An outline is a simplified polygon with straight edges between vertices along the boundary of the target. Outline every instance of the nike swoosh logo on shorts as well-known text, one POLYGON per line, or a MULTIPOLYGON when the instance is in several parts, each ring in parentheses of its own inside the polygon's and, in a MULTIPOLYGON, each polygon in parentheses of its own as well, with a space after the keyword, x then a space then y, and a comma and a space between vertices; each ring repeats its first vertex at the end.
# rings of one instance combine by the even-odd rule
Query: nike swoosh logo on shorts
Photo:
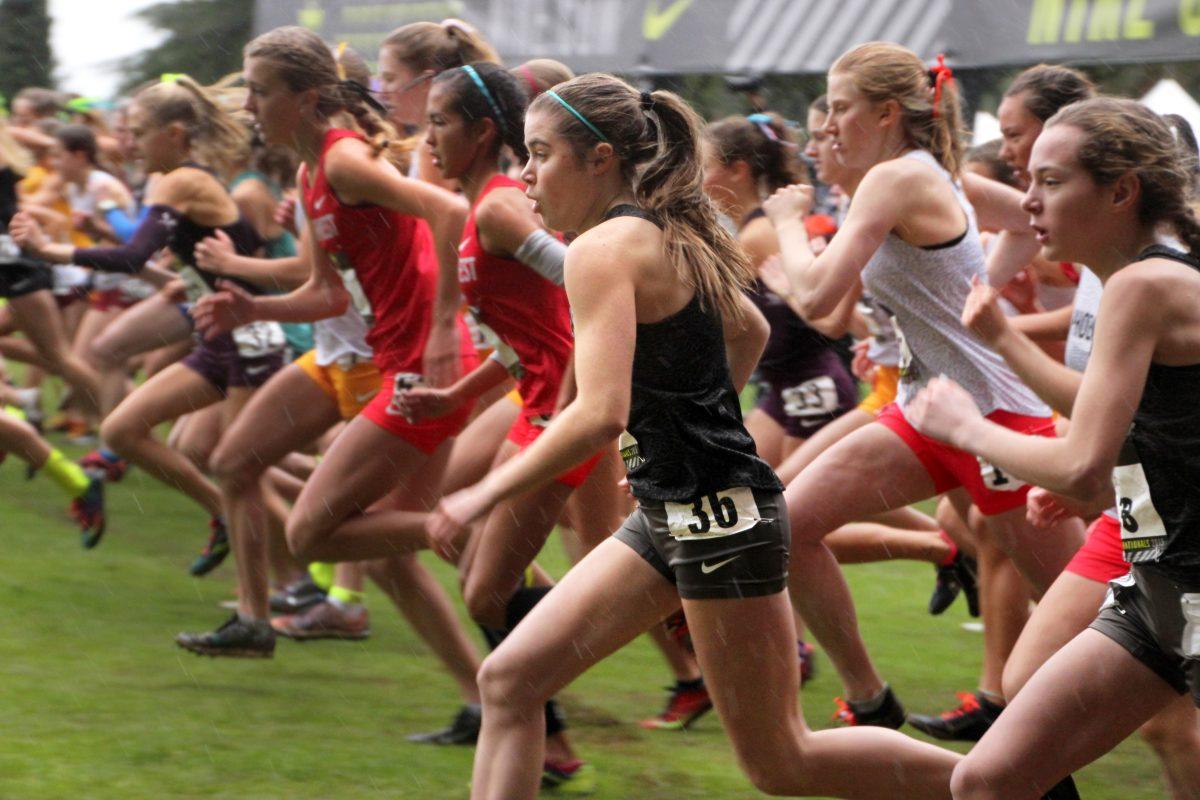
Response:
POLYGON ((704 574, 710 574, 740 557, 741 553, 729 558, 711 565, 705 562, 701 562, 701 572, 704 574))
POLYGON ((353 395, 356 403, 365 403, 372 399, 378 392, 373 391, 362 395, 355 394, 353 395))

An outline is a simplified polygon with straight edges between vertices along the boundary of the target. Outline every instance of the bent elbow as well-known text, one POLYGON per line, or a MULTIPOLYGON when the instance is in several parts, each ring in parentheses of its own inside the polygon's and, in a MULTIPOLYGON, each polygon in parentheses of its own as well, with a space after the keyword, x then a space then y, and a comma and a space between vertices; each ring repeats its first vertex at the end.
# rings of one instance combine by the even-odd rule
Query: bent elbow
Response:
POLYGON ((328 299, 328 308, 331 317, 335 317, 340 316, 346 312, 350 304, 351 299, 350 294, 345 288, 336 288, 331 290, 328 299))
POLYGON ((830 300, 821 297, 815 292, 805 291, 796 294, 800 314, 806 322, 823 318, 833 313, 837 303, 836 299, 830 300))
POLYGON ((1107 492, 1112 493, 1112 475, 1111 466, 1098 463, 1081 463, 1072 473, 1069 481, 1068 492, 1071 496, 1082 499, 1089 499, 1098 497, 1107 492))

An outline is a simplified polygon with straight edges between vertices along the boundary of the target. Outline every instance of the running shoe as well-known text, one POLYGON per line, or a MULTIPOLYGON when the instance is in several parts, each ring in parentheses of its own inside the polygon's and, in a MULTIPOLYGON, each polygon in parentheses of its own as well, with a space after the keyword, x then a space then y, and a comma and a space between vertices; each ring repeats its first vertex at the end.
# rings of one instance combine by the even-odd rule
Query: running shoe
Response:
POLYGON ((846 726, 873 726, 899 729, 905 723, 905 713, 903 707, 895 696, 890 686, 885 688, 885 694, 881 705, 873 711, 867 711, 862 708, 865 704, 845 700, 840 697, 834 698, 839 710, 831 718, 846 726))
POLYGON ((325 599, 327 593, 317 585, 309 576, 305 576, 289 584, 281 590, 271 593, 269 600, 269 606, 272 613, 285 614, 300 614, 325 599))
POLYGON ((482 717, 481 706, 474 704, 463 705, 448 727, 434 732, 413 734, 406 737, 409 742, 442 745, 472 745, 476 743, 480 732, 482 717))
POLYGON ((695 681, 679 681, 673 686, 668 688, 669 695, 666 706, 662 712, 654 717, 640 721, 640 727, 650 730, 685 730, 714 706, 702 679, 695 681))
POLYGON ((212 517, 210 521, 210 535, 207 543, 200 555, 195 558, 189 569, 190 574, 197 577, 204 576, 220 565, 230 552, 230 544, 224 521, 218 517, 212 517))
POLYGON ((77 420, 70 423, 66 432, 66 437, 69 444, 76 446, 91 446, 96 444, 98 440, 95 430, 87 421, 81 420, 77 420))
POLYGON ((949 608, 960 593, 964 593, 968 606, 968 611, 972 617, 979 617, 979 609, 977 579, 977 566, 975 560, 959 551, 951 564, 937 567, 935 587, 929 601, 928 610, 931 615, 939 615, 949 608))
POLYGON ((371 635, 368 610, 362 605, 342 608, 326 600, 316 604, 303 613, 283 616, 274 618, 270 624, 277 634, 299 641, 322 639, 359 640, 366 639, 371 635))
POLYGON ((179 633, 175 638, 176 643, 182 648, 201 655, 252 658, 272 658, 275 648, 275 634, 268 622, 264 620, 244 621, 235 613, 231 618, 214 631, 205 633, 179 633))
POLYGON ((802 687, 806 684, 814 677, 815 673, 816 651, 813 645, 802 640, 797 640, 799 662, 801 683, 802 687))
POLYGON ((908 723, 918 730, 930 736, 941 740, 978 742, 1003 711, 1003 707, 990 701, 978 693, 956 692, 960 706, 936 716, 912 714, 907 717, 908 723))
POLYGON ((104 473, 105 480, 111 483, 119 482, 129 469, 129 462, 123 458, 112 460, 105 457, 100 450, 96 448, 79 459, 79 465, 89 472, 98 470, 104 473))
POLYGON ((84 493, 72 501, 70 508, 70 515, 79 524, 81 531, 81 546, 86 549, 92 549, 99 543, 106 529, 104 479, 100 474, 88 473, 90 481, 84 493))
POLYGON ((561 796, 587 796, 596 792, 596 775, 594 766, 578 760, 569 762, 557 763, 548 761, 544 762, 541 788, 561 796))

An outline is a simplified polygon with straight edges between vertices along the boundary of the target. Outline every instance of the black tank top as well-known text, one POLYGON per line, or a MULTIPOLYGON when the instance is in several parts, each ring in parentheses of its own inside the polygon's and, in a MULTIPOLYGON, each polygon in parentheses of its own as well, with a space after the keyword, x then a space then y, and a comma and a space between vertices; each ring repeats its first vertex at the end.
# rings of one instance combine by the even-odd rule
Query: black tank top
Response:
MULTIPOLYGON (((784 488, 770 467, 757 456, 754 443, 743 424, 738 396, 733 387, 725 351, 721 317, 716 310, 702 306, 698 291, 684 308, 659 322, 637 325, 628 436, 622 436, 622 454, 626 462, 633 494, 639 499, 681 502, 734 486, 778 492, 784 488)), ((612 208, 604 217, 633 216, 658 223, 645 211, 625 204, 612 208)))
MULTIPOLYGON (((820 362, 826 351, 833 348, 832 341, 812 328, 794 312, 784 299, 771 291, 761 279, 756 279, 755 285, 749 292, 751 299, 767 320, 770 327, 770 335, 758 365, 758 371, 768 380, 779 378, 786 381, 799 372, 807 370, 815 362, 820 362)), ((748 213, 738 225, 739 232, 754 220, 766 216, 760 206, 748 213)))
MULTIPOLYGON (((1149 565, 1187 587, 1200 587, 1200 397, 1200 363, 1184 366, 1167 366, 1151 362, 1144 391, 1114 473, 1122 532, 1123 550, 1127 561, 1139 565, 1149 565)), ((1135 262, 1154 257, 1170 259, 1200 270, 1200 259, 1156 244, 1139 254, 1135 262)))

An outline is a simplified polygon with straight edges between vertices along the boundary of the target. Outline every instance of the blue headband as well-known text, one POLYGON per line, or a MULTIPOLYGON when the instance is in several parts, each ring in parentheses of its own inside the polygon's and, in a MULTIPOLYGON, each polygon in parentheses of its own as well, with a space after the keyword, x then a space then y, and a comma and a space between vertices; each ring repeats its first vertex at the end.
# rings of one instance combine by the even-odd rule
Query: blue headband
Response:
POLYGON ((555 100, 574 116, 586 127, 602 142, 608 142, 607 138, 601 131, 561 97, 554 90, 549 90, 544 93, 555 100))
POLYGON ((496 121, 500 128, 505 129, 506 125, 503 115, 499 107, 485 83, 472 65, 464 65, 460 68, 470 76, 480 91, 492 111, 496 121))

